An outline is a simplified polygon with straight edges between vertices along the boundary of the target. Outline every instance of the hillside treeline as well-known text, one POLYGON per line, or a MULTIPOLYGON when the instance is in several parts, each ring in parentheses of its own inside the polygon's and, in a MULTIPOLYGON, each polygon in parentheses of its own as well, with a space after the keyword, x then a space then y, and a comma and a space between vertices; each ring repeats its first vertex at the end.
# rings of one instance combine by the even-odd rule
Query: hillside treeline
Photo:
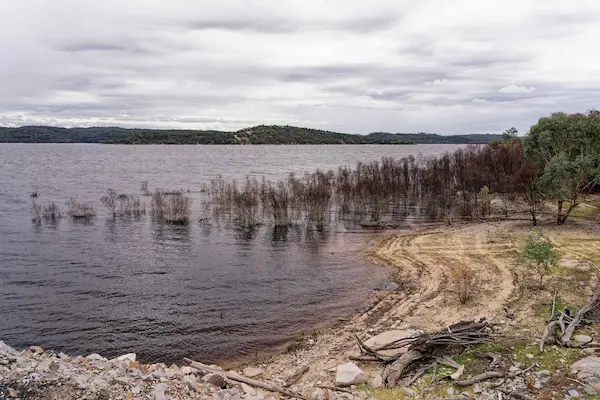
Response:
POLYGON ((433 134, 406 134, 374 133, 367 135, 348 134, 291 126, 262 125, 233 132, 206 130, 129 129, 116 127, 69 128, 42 126, 27 126, 15 128, 0 127, 0 143, 95 143, 118 144, 226 144, 230 145, 243 144, 386 144, 451 143, 455 144, 486 143, 492 140, 499 140, 502 136, 485 134, 445 136, 433 134))

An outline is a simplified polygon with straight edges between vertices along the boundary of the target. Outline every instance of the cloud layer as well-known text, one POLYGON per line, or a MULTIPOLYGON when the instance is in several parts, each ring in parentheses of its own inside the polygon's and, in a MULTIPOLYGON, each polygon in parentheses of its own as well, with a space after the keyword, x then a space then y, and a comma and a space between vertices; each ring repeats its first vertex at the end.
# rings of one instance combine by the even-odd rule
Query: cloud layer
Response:
POLYGON ((352 133, 430 131, 444 134, 500 131, 515 125, 523 132, 541 116, 557 111, 581 111, 600 107, 600 53, 593 50, 600 37, 600 3, 595 0, 562 1, 512 0, 496 1, 448 0, 350 2, 346 0, 222 0, 214 3, 206 0, 142 0, 89 2, 77 0, 19 0, 0 4, 0 55, 0 125, 46 124, 68 126, 112 126, 234 130, 257 124, 291 124, 352 133))

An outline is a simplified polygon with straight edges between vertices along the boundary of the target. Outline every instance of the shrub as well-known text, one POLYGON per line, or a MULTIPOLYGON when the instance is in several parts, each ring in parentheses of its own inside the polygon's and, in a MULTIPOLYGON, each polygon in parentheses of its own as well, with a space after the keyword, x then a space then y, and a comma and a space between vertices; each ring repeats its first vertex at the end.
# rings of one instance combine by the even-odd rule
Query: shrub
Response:
POLYGON ((172 223, 184 224, 188 224, 191 211, 191 198, 186 196, 179 192, 172 194, 158 190, 156 190, 151 197, 151 213, 152 217, 160 221, 172 223))
POLYGON ((543 287, 543 282, 544 278, 547 273, 550 266, 556 265, 559 258, 559 254, 553 247, 551 242, 540 229, 534 229, 532 233, 526 238, 521 255, 524 261, 530 265, 534 270, 538 277, 538 281, 537 283, 539 288, 543 287))
POLYGON ((49 201, 48 206, 42 208, 42 218, 46 221, 56 222, 57 221, 63 217, 61 212, 59 208, 55 202, 50 202, 49 201))
POLYGON ((142 181, 140 185, 140 188, 143 194, 143 195, 148 196, 149 194, 149 190, 148 181, 142 181))
POLYGON ((96 216, 96 211, 92 204, 88 202, 89 203, 81 203, 71 197, 67 203, 68 210, 67 214, 73 219, 84 220, 90 220, 96 216))
POLYGON ((471 297, 475 288, 475 274, 472 269, 465 265, 460 265, 452 268, 451 271, 451 279, 455 287, 456 292, 459 300, 461 304, 466 304, 471 297))

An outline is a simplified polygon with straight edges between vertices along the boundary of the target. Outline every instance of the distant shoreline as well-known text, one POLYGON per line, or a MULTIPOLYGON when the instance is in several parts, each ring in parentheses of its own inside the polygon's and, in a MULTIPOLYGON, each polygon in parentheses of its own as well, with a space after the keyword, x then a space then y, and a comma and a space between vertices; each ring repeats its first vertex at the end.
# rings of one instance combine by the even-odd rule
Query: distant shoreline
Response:
POLYGON ((109 144, 184 144, 195 145, 202 144, 211 145, 215 144, 226 145, 314 145, 318 144, 341 145, 353 145, 379 144, 396 145, 421 144, 480 144, 503 140, 502 135, 485 134, 453 135, 448 136, 426 133, 396 133, 376 132, 366 135, 342 133, 292 126, 261 125, 233 132, 210 130, 174 130, 109 127, 71 128, 44 126, 0 127, 0 143, 86 143, 109 144))

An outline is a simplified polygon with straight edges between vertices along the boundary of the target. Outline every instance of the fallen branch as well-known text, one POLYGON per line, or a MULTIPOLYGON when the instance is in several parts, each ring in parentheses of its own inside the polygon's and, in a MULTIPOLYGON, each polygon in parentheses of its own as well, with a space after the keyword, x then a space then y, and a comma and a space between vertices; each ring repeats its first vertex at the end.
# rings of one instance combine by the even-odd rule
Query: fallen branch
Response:
POLYGON ((478 353, 475 355, 479 358, 491 358, 491 362, 488 368, 492 369, 497 366, 498 362, 499 362, 501 357, 500 354, 489 352, 485 352, 481 353, 478 353))
POLYGON ((248 378, 234 373, 226 372, 192 360, 187 358, 183 359, 189 363, 192 367, 205 372, 220 375, 224 378, 239 382, 245 383, 251 386, 267 390, 273 392, 278 392, 289 397, 307 400, 304 396, 290 391, 280 386, 248 378))
POLYGON ((308 372, 309 368, 308 366, 305 366, 299 370, 287 379, 286 380, 283 386, 285 388, 286 388, 294 384, 307 372, 308 372))
POLYGON ((428 369, 432 367, 432 365, 428 365, 424 367, 423 367, 416 372, 405 384, 405 387, 407 387, 411 385, 422 376, 426 373, 428 369))
POLYGON ((505 375, 501 372, 495 371, 489 371, 475 376, 469 379, 460 381, 455 381, 454 384, 458 386, 470 386, 474 384, 475 383, 485 380, 495 378, 500 378, 504 376, 505 375))
POLYGON ((353 392, 347 389, 342 388, 333 386, 325 385, 316 385, 316 387, 324 389, 328 389, 330 390, 342 392, 346 393, 353 394, 353 392))
POLYGON ((585 314, 592 310, 597 304, 600 296, 600 283, 598 283, 595 288, 591 297, 581 309, 577 312, 573 318, 573 320, 569 323, 560 339, 563 344, 570 347, 571 338, 575 330, 579 325, 585 314))

